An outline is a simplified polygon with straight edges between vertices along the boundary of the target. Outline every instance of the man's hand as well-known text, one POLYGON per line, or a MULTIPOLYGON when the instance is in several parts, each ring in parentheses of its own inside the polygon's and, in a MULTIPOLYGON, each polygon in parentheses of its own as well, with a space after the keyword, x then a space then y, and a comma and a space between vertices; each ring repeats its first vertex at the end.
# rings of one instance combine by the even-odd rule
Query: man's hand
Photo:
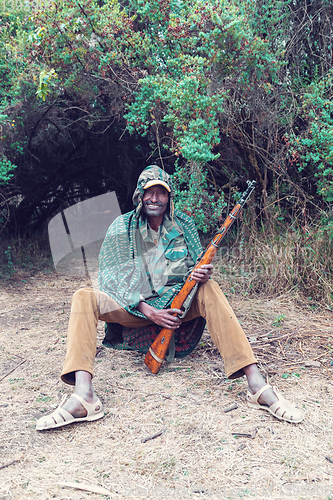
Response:
POLYGON ((213 264, 204 264, 199 268, 194 270, 191 274, 192 279, 193 279, 198 282, 202 283, 206 283, 209 279, 213 271, 213 264))
POLYGON ((144 302, 140 302, 137 308, 142 313, 150 320, 154 323, 164 328, 175 329, 179 328, 182 322, 177 315, 181 315, 182 311, 178 309, 174 308, 166 309, 157 309, 148 304, 144 302), (173 315, 176 314, 176 316, 173 315))

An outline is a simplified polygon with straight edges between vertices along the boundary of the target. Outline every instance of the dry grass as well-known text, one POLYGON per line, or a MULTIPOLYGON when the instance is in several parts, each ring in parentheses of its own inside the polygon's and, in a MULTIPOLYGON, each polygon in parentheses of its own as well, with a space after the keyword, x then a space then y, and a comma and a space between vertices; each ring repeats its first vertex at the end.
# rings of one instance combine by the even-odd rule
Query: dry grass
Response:
POLYGON ((243 225, 238 237, 230 246, 226 246, 219 251, 218 267, 219 273, 219 279, 230 291, 254 296, 263 295, 267 297, 275 297, 279 295, 292 294, 295 300, 316 307, 325 307, 333 310, 333 246, 327 234, 315 229, 308 228, 306 232, 289 228, 281 234, 267 230, 259 232, 243 225))
POLYGON ((39 271, 47 269, 53 269, 53 264, 51 258, 50 250, 47 236, 45 234, 28 239, 14 238, 0 238, 0 278, 8 279, 16 273, 22 273, 39 271))
MULTIPOLYGON (((121 499, 189 498, 224 499, 277 499, 333 498, 332 463, 333 459, 332 380, 331 353, 333 314, 327 311, 317 315, 310 309, 299 309, 291 299, 244 299, 234 294, 229 295, 264 371, 270 374, 270 381, 299 406, 304 408, 306 420, 297 426, 277 421, 267 413, 249 409, 244 402, 246 380, 227 381, 225 377, 221 360, 207 333, 195 354, 163 367, 157 376, 150 375, 140 354, 102 349, 96 359, 95 387, 105 406, 106 417, 98 422, 77 424, 42 433, 35 430, 35 422, 44 413, 55 407, 68 388, 58 380, 65 352, 66 330, 72 293, 86 282, 82 279, 64 278, 51 273, 31 276, 14 275, 11 280, 1 282, 0 297, 0 318, 2 334, 0 375, 1 441, 0 499, 99 499, 104 495, 60 485, 66 483, 87 484, 93 487, 102 486, 112 493, 104 498, 121 499), (305 362, 316 360, 320 362, 318 367, 305 367, 305 362), (160 432, 164 432, 154 439, 142 442, 144 438, 160 432), (233 403, 237 403, 237 409, 224 413, 233 403), (246 434, 235 438, 235 433, 246 434)), ((102 323, 98 331, 99 345, 103 337, 102 323)))

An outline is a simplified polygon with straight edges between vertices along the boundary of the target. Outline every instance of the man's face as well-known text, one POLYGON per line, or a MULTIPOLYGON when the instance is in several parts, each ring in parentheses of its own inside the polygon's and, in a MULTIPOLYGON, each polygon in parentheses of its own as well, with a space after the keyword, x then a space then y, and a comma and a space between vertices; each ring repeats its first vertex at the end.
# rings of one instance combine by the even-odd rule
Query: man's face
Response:
POLYGON ((143 200, 143 210, 147 217, 154 217, 158 216, 163 215, 167 207, 168 202, 169 198, 168 192, 162 185, 156 185, 149 188, 144 191, 143 200))

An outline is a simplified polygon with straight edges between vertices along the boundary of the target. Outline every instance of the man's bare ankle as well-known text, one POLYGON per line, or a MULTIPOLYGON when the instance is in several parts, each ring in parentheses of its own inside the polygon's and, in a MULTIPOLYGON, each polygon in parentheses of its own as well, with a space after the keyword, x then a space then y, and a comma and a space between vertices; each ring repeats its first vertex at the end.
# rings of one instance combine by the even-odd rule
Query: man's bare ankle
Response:
POLYGON ((98 398, 94 390, 93 389, 86 391, 87 390, 82 390, 78 388, 76 388, 74 392, 74 394, 76 394, 85 400, 87 403, 92 404, 96 402, 98 398))

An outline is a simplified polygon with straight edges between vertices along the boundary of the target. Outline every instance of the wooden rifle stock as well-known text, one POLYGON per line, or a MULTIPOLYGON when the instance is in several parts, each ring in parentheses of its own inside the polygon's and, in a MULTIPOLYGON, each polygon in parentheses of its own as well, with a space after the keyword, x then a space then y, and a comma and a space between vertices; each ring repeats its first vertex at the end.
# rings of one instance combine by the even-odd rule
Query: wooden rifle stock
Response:
MULTIPOLYGON (((253 191, 254 190, 256 181, 247 181, 248 187, 241 197, 239 202, 235 206, 211 241, 208 245, 200 261, 198 261, 193 270, 201 267, 203 264, 210 264, 228 230, 239 215, 243 207, 253 191)), ((145 357, 145 363, 152 373, 157 374, 165 357, 173 334, 175 330, 173 329, 163 328, 158 335, 150 347, 145 357)), ((196 282, 192 277, 192 272, 186 280, 183 286, 173 300, 171 304, 170 308, 174 308, 181 309, 186 298, 194 287, 196 282)))

